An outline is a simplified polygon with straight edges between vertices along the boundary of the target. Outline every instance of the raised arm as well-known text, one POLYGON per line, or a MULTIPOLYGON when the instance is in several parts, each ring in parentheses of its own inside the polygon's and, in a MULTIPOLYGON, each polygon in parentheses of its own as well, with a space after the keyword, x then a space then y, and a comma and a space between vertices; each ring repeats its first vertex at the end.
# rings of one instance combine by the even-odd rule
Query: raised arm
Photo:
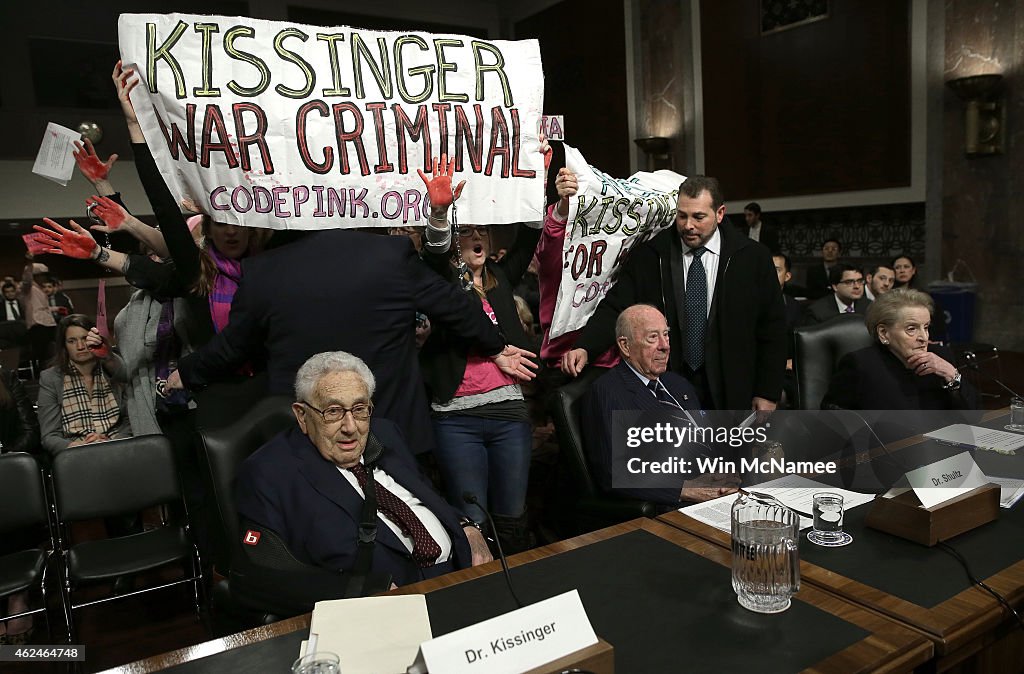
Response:
POLYGON ((93 186, 95 192, 104 196, 109 196, 115 194, 113 187, 109 180, 109 173, 118 158, 117 153, 113 154, 105 161, 101 161, 88 137, 84 142, 78 141, 74 142, 75 149, 73 155, 80 172, 93 186))
POLYGON ((49 246, 48 253, 70 257, 76 259, 91 260, 107 269, 120 273, 124 273, 127 267, 128 256, 115 250, 101 247, 88 232, 73 220, 69 220, 69 228, 65 228, 49 218, 44 218, 44 222, 52 229, 45 228, 34 224, 33 229, 41 234, 39 238, 40 243, 49 246))
POLYGON ((99 196, 94 196, 85 200, 95 215, 103 221, 104 225, 96 224, 92 225, 90 229, 107 234, 117 231, 125 231, 141 242, 160 257, 164 258, 171 257, 164 238, 160 231, 148 225, 129 213, 124 207, 110 198, 99 196))

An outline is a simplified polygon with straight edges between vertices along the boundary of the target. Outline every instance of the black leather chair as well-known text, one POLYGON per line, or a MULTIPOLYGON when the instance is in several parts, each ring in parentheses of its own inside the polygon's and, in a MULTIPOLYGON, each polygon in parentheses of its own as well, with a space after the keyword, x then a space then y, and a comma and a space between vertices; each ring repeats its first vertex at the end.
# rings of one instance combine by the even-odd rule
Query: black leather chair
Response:
POLYGON ((59 531, 65 543, 62 547, 64 589, 62 601, 67 621, 69 643, 74 643, 74 610, 80 608, 185 583, 193 583, 197 614, 201 608, 202 576, 199 552, 192 539, 171 443, 163 435, 148 435, 70 448, 58 453, 53 460, 52 477, 59 531), (137 513, 148 508, 180 502, 183 519, 137 534, 73 543, 69 536, 71 522, 137 513), (142 589, 75 603, 76 590, 82 585, 114 581, 171 565, 182 565, 183 578, 142 589))
POLYGON ((277 434, 297 424, 290 407, 292 399, 286 396, 274 396, 263 399, 231 424, 211 429, 202 428, 198 430, 203 477, 207 490, 214 498, 216 521, 211 523, 213 531, 213 563, 218 573, 224 577, 213 586, 212 600, 217 620, 215 626, 216 632, 231 633, 243 628, 266 623, 277 617, 261 609, 261 603, 232 595, 230 579, 238 551, 240 527, 238 514, 235 506, 234 487, 239 468, 246 458, 277 434))
POLYGON ((38 587, 42 596, 36 607, 20 612, 0 616, 0 622, 36 614, 43 613, 46 621, 47 637, 51 635, 49 615, 46 609, 46 579, 48 564, 54 547, 42 474, 39 466, 32 454, 20 453, 0 454, 0 539, 5 541, 5 548, 14 550, 0 557, 0 599, 38 587), (41 532, 45 526, 51 544, 45 549, 34 546, 35 531, 41 532), (12 545, 12 534, 20 537, 24 532, 29 532, 24 549, 18 550, 22 545, 12 545))
POLYGON ((873 339, 866 329, 863 314, 838 315, 823 323, 794 329, 793 337, 795 342, 794 355, 794 372, 796 380, 796 409, 809 410, 818 410, 827 391, 839 360, 848 353, 872 345, 873 339))
POLYGON ((553 419, 560 447, 559 460, 560 470, 568 479, 567 486, 572 493, 565 494, 573 516, 575 533, 586 532, 642 516, 653 517, 659 512, 654 503, 604 493, 595 482, 591 474, 584 446, 580 423, 580 401, 594 380, 606 372, 603 368, 592 367, 587 369, 575 380, 557 389, 549 401, 549 410, 553 419))

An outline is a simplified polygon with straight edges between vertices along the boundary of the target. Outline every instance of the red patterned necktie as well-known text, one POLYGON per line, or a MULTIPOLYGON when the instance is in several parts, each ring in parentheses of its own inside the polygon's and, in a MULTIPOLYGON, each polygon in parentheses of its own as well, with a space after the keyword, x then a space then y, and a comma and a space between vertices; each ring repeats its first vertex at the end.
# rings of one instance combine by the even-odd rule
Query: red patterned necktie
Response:
MULTIPOLYGON (((374 484, 379 508, 383 515, 397 525, 402 532, 413 540, 412 556, 421 568, 433 566, 441 553, 441 548, 409 506, 403 500, 374 480, 374 484)), ((368 475, 364 465, 358 464, 349 469, 356 477, 365 494, 368 475)))

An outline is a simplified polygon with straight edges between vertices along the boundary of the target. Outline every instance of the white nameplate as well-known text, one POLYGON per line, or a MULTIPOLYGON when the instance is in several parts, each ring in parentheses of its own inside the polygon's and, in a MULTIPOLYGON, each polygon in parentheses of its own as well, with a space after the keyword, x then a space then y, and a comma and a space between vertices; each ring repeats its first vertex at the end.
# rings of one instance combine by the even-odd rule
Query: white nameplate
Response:
POLYGON ((597 643, 597 638, 584 609, 577 590, 568 592, 422 643, 415 663, 407 669, 407 674, 423 674, 430 672, 437 674, 516 674, 527 671, 597 643))
POLYGON ((917 497, 925 508, 930 508, 963 494, 988 482, 987 478, 968 452, 963 452, 957 455, 908 472, 906 476, 917 497))

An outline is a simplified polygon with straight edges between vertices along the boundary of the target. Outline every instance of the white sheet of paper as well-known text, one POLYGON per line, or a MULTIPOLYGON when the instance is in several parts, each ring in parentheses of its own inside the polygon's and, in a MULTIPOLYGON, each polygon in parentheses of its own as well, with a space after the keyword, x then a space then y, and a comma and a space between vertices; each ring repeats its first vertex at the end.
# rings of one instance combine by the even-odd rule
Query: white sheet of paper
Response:
POLYGON ((957 446, 967 449, 975 448, 1004 453, 1010 453, 1024 446, 1024 434, 963 424, 954 424, 923 435, 942 443, 957 446))
POLYGON ((81 133, 54 123, 50 122, 47 127, 32 170, 36 174, 64 186, 71 180, 75 167, 73 142, 82 138, 81 133))
POLYGON ((1024 494, 1024 480, 1012 478, 1005 478, 988 476, 988 482, 994 483, 1000 486, 1001 493, 1000 498, 1000 506, 1003 508, 1010 508, 1018 502, 1024 494))
POLYGON ((906 472, 906 477, 923 507, 930 508, 959 496, 987 483, 988 479, 977 465, 969 452, 965 451, 952 457, 906 472))
MULTIPOLYGON (((798 475, 786 475, 779 478, 751 487, 754 491, 768 493, 791 508, 807 513, 812 513, 814 493, 826 492, 843 495, 845 511, 873 501, 874 495, 855 492, 820 483, 798 475)), ((733 494, 709 501, 680 508, 679 512, 726 532, 731 532, 731 507, 738 495, 733 494)), ((813 523, 810 518, 800 517, 800 529, 809 528, 813 523)))
POLYGON ((317 602, 313 611, 310 628, 310 649, 339 654, 341 670, 345 674, 378 674, 382 672, 403 672, 415 660, 420 644, 432 638, 432 634, 424 595, 402 595, 325 601, 317 602))

